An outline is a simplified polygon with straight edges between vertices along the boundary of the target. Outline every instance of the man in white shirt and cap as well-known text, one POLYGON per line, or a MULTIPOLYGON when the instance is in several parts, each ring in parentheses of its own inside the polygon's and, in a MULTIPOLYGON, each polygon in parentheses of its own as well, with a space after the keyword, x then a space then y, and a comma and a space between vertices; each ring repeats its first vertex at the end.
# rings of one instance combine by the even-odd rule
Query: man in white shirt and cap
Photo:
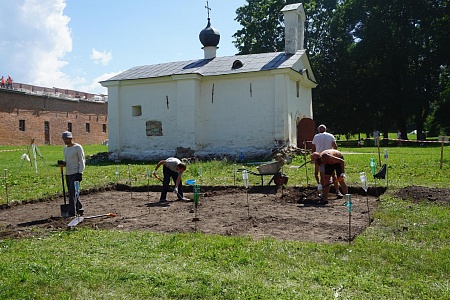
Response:
POLYGON ((83 173, 85 168, 85 157, 83 148, 80 144, 73 142, 73 134, 69 131, 64 131, 62 134, 62 138, 65 144, 65 147, 63 151, 65 160, 61 163, 66 169, 66 183, 68 188, 69 196, 69 216, 75 216, 75 212, 77 215, 83 215, 84 211, 81 202, 77 198, 76 208, 76 212, 75 209, 75 181, 81 182, 83 173))

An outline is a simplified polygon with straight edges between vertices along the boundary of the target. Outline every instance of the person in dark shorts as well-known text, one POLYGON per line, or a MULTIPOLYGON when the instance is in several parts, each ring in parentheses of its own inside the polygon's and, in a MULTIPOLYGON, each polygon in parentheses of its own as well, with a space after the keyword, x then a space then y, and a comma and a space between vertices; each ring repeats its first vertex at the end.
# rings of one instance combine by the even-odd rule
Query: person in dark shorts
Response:
MULTIPOLYGON (((324 167, 324 182, 329 182, 333 172, 340 175, 337 179, 345 195, 348 193, 348 188, 345 182, 345 163, 344 158, 341 152, 337 150, 333 149, 329 149, 321 152, 313 152, 311 156, 311 160, 316 164, 324 167)), ((330 186, 328 184, 323 187, 323 202, 328 202, 328 197, 330 186)))

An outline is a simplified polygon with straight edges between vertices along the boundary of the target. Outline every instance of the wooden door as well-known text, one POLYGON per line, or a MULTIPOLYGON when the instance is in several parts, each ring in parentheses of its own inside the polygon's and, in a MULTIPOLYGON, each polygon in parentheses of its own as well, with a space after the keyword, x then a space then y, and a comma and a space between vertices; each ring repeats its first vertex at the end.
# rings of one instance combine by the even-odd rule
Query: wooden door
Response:
POLYGON ((50 122, 46 121, 44 123, 44 140, 46 145, 49 145, 50 143, 50 128, 49 123, 50 122))
POLYGON ((306 148, 308 149, 312 149, 312 140, 315 134, 315 121, 309 118, 304 118, 300 120, 300 121, 297 125, 297 147, 305 149, 305 141, 306 143, 306 148))

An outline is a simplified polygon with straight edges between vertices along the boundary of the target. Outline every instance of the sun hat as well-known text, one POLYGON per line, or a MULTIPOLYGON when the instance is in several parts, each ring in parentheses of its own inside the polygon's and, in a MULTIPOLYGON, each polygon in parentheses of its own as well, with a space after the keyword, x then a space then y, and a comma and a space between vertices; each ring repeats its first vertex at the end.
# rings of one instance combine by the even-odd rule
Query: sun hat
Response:
POLYGON ((62 133, 62 137, 63 139, 68 138, 72 139, 73 137, 71 132, 69 131, 65 131, 62 133))

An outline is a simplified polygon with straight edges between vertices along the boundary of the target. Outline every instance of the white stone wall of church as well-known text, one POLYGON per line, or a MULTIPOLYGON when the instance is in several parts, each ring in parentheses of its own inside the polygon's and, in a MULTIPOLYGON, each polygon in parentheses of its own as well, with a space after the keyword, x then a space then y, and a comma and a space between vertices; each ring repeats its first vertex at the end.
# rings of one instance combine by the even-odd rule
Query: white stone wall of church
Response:
POLYGON ((279 80, 277 91, 278 98, 277 96, 278 106, 274 109, 279 109, 278 114, 282 116, 278 119, 282 122, 282 126, 278 126, 282 132, 277 136, 279 141, 284 143, 289 146, 297 146, 297 123, 303 118, 312 118, 312 99, 311 88, 305 86, 306 82, 306 78, 298 75, 295 71, 289 73, 276 74, 276 78, 279 80), (285 108, 279 100, 280 96, 284 97, 286 99, 285 108), (286 87, 286 91, 283 91, 284 84, 286 87), (282 139, 278 137, 282 135, 282 139))
POLYGON ((299 117, 312 117, 311 93, 309 88, 300 87, 299 97, 297 97, 297 84, 285 74, 272 75, 269 71, 263 76, 222 76, 202 78, 174 79, 158 80, 146 80, 121 83, 119 87, 109 87, 110 95, 109 111, 110 133, 110 152, 121 152, 120 156, 135 159, 152 159, 174 155, 177 147, 191 148, 197 155, 218 154, 239 155, 241 150, 248 156, 265 154, 275 144, 275 140, 291 141, 291 145, 296 145, 296 125, 299 117), (151 120, 162 122, 162 136, 146 136, 146 122, 151 120), (133 106, 140 106, 142 115, 132 116, 133 106), (112 95, 115 90, 121 100, 117 103, 112 95))
POLYGON ((119 114, 120 142, 119 149, 122 151, 152 151, 170 148, 175 149, 177 136, 176 132, 177 118, 177 91, 176 82, 171 81, 150 84, 132 84, 122 85, 120 89, 119 114), (162 136, 147 136, 146 131, 146 122, 152 120, 162 122, 162 136), (142 114, 137 116, 133 116, 133 107, 140 107, 142 114))
POLYGON ((273 102, 274 96, 272 76, 261 76, 259 77, 247 77, 232 79, 225 79, 212 77, 202 83, 198 120, 199 124, 198 143, 203 149, 207 148, 239 153, 241 148, 250 151, 254 151, 274 145, 274 118, 273 102))
POLYGON ((117 151, 120 147, 120 129, 118 119, 119 121, 119 109, 118 104, 119 90, 119 86, 116 85, 108 87, 108 118, 109 122, 108 127, 108 151, 111 152, 117 151))
POLYGON ((196 138, 198 126, 197 123, 198 100, 200 96, 200 89, 201 80, 195 76, 189 76, 186 80, 185 76, 180 76, 177 81, 177 98, 176 107, 177 111, 176 126, 176 138, 173 142, 171 149, 178 147, 196 149, 196 138))
POLYGON ((303 118, 313 118, 312 101, 312 91, 310 88, 306 88, 300 81, 298 97, 297 96, 297 83, 293 79, 290 83, 289 104, 289 111, 292 117, 290 125, 288 126, 290 133, 290 146, 297 146, 297 125, 299 121, 303 118))

